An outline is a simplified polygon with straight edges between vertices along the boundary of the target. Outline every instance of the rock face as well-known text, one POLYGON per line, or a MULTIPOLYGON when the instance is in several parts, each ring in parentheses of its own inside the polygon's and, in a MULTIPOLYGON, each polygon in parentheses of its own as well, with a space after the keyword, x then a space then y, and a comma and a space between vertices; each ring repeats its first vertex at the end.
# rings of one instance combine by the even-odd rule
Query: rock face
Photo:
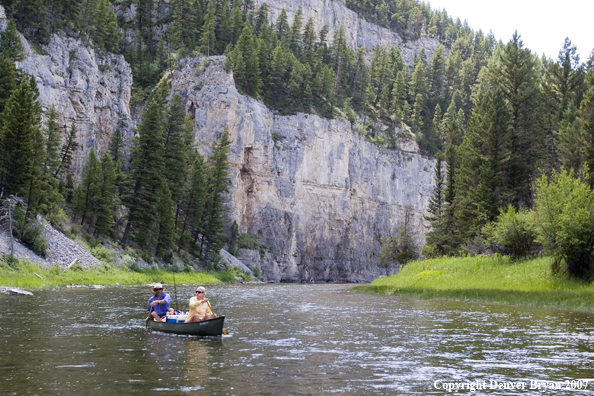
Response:
POLYGON ((260 242, 271 247, 265 254, 247 253, 239 258, 251 268, 261 267, 266 279, 281 282, 297 282, 311 279, 343 281, 354 279, 370 279, 394 269, 378 269, 381 237, 393 235, 397 226, 403 222, 408 210, 412 218, 412 228, 422 243, 424 231, 422 218, 432 191, 434 161, 415 154, 387 150, 374 145, 352 131, 350 123, 311 115, 278 116, 257 100, 240 95, 236 90, 232 74, 224 70, 224 57, 213 57, 206 59, 189 58, 180 61, 170 79, 171 92, 182 95, 188 112, 194 115, 196 140, 202 153, 208 155, 214 141, 220 137, 225 127, 229 128, 232 141, 230 160, 232 167, 231 217, 236 220, 241 232, 250 232, 258 236, 260 242))
POLYGON ((53 34, 49 44, 41 49, 48 55, 37 54, 26 40, 22 39, 27 58, 16 66, 36 78, 40 94, 39 101, 46 115, 52 105, 56 109, 63 139, 68 135, 72 121, 77 126, 77 139, 80 146, 73 158, 73 176, 77 179, 81 172, 91 147, 100 155, 104 153, 116 128, 121 129, 127 147, 130 147, 132 139, 132 123, 129 106, 132 81, 131 69, 122 55, 106 54, 102 55, 91 49, 88 43, 61 35, 53 34))
POLYGON ((394 46, 400 49, 404 62, 412 67, 414 55, 425 49, 428 59, 430 59, 435 49, 440 44, 437 40, 430 38, 421 38, 417 40, 405 41, 397 34, 390 30, 368 22, 361 18, 353 11, 346 7, 345 0, 254 0, 257 9, 264 3, 267 3, 270 9, 270 18, 275 23, 283 8, 285 10, 291 25, 295 12, 300 8, 302 9, 304 26, 309 18, 313 18, 314 30, 317 34, 325 24, 329 26, 329 32, 326 39, 330 44, 334 36, 334 32, 338 30, 340 26, 344 26, 345 37, 349 46, 354 49, 361 46, 367 49, 367 60, 371 59, 373 48, 378 44, 382 47, 394 46))

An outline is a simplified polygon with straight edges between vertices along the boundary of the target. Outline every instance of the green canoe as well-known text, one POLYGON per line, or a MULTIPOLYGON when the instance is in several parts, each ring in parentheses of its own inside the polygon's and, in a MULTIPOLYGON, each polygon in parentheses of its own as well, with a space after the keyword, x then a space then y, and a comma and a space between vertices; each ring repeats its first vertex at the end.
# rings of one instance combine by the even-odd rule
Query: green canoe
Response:
POLYGON ((153 330, 167 333, 171 333, 183 335, 210 336, 221 336, 223 333, 223 327, 225 316, 221 316, 216 318, 200 322, 186 323, 160 322, 152 321, 153 320, 148 321, 148 327, 153 330))

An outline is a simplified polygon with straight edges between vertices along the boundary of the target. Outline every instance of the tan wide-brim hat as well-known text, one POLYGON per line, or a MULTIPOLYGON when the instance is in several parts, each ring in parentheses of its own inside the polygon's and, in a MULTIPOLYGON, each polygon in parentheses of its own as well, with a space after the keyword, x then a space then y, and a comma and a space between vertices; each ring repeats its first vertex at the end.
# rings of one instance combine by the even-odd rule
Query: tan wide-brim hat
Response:
POLYGON ((161 288, 162 290, 163 286, 161 283, 154 283, 152 286, 152 290, 159 288, 161 288))

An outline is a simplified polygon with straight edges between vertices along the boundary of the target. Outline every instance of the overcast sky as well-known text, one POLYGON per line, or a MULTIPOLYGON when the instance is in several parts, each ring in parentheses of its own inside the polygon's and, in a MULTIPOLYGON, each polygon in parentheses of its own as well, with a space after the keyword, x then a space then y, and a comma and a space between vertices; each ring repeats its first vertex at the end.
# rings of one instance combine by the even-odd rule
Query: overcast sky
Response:
POLYGON ((548 57, 556 59, 565 37, 569 37, 573 44, 577 46, 581 62, 585 62, 594 47, 594 32, 593 28, 594 0, 565 0, 561 1, 545 0, 499 0, 495 2, 476 0, 425 0, 434 9, 445 9, 454 20, 458 16, 462 21, 467 20, 470 27, 474 30, 482 29, 486 33, 492 30, 497 40, 501 39, 506 44, 516 29, 520 33, 525 46, 540 56, 544 53, 548 57))

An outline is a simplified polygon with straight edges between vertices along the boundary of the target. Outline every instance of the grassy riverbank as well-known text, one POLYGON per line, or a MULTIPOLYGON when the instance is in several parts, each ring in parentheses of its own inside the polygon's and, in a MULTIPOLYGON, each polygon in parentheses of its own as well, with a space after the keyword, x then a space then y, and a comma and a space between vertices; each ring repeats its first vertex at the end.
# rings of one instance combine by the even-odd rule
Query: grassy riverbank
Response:
MULTIPOLYGON (((161 270, 146 269, 138 272, 122 268, 117 268, 109 264, 94 266, 88 269, 83 269, 79 266, 72 269, 66 269, 57 265, 47 268, 43 268, 25 261, 20 261, 10 264, 5 261, 0 261, 0 286, 19 287, 27 290, 59 288, 69 285, 116 285, 145 285, 157 282, 173 285, 173 273, 161 270)), ((218 272, 208 273, 193 271, 176 273, 175 280, 177 284, 214 284, 235 282, 235 272, 218 272)))
POLYGON ((518 262, 514 262, 505 257, 444 258, 408 263, 398 274, 377 279, 368 286, 360 286, 353 289, 361 292, 412 295, 424 298, 434 298, 502 303, 516 305, 570 309, 586 311, 594 311, 594 283, 571 280, 564 276, 556 277, 551 274, 551 259, 547 257, 518 262))

